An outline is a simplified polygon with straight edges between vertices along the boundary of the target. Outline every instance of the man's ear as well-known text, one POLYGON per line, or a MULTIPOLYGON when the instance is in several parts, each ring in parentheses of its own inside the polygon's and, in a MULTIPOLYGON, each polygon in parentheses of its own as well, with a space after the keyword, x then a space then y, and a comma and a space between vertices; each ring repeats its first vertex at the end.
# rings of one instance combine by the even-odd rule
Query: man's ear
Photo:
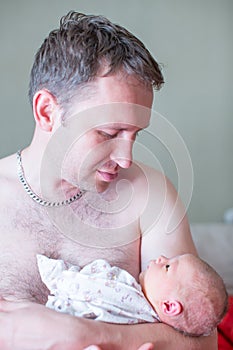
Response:
POLYGON ((50 132, 52 131, 54 123, 54 118, 55 114, 54 113, 57 106, 56 98, 48 91, 46 90, 41 90, 35 93, 33 100, 33 109, 35 120, 37 124, 43 131, 50 132))
POLYGON ((175 300, 167 300, 162 302, 161 309, 164 315, 169 316, 173 316, 177 315, 181 313, 183 309, 182 305, 179 301, 175 300))

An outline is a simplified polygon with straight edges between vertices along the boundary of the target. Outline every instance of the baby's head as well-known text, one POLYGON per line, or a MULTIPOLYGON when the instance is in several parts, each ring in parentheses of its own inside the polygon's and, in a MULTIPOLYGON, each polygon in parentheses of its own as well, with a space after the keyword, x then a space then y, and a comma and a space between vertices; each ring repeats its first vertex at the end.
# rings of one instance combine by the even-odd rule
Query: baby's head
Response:
POLYGON ((227 302, 228 298, 225 286, 222 279, 212 267, 202 260, 191 254, 185 254, 169 259, 163 256, 155 260, 151 261, 146 271, 142 272, 139 277, 140 282, 143 291, 149 301, 156 311, 162 322, 167 323, 185 334, 194 336, 207 335, 214 329, 221 320, 227 309, 227 302))

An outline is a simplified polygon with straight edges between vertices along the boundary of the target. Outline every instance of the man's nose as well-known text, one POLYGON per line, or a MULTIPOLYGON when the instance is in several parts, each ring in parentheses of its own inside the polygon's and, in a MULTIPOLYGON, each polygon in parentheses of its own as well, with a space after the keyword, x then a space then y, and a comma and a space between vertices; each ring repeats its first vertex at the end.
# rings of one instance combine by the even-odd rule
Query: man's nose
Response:
POLYGON ((111 160, 112 160, 116 163, 122 168, 128 168, 132 165, 132 161, 133 157, 132 156, 133 142, 132 140, 128 140, 120 139, 121 140, 117 140, 117 142, 114 146, 114 148, 110 156, 111 160))

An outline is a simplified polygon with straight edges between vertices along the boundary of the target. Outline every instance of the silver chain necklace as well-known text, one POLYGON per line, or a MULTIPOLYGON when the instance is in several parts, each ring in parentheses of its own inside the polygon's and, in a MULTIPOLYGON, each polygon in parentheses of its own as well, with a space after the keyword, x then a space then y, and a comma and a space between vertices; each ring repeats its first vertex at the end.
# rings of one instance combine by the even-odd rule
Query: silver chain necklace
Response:
POLYGON ((21 150, 20 150, 16 152, 17 158, 17 171, 19 179, 28 195, 34 200, 34 201, 43 206, 50 207, 55 207, 64 206, 68 205, 82 197, 85 191, 81 191, 77 194, 68 199, 64 200, 60 202, 51 202, 44 200, 34 193, 31 188, 27 182, 25 178, 23 166, 22 165, 21 150))

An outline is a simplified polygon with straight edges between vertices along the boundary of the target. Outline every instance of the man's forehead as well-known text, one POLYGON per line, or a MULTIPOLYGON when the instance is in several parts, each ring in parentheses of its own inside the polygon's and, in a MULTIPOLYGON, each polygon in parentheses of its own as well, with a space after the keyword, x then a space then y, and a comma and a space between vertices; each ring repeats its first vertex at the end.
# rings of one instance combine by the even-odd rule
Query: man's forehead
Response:
POLYGON ((127 104, 144 107, 151 110, 153 98, 153 90, 151 86, 146 86, 134 76, 130 76, 119 72, 112 75, 97 77, 92 81, 81 86, 71 101, 70 110, 67 114, 69 115, 73 115, 78 112, 99 106, 108 105, 108 107, 116 108, 116 104, 127 104))
POLYGON ((122 127, 143 129, 149 126, 151 114, 151 109, 140 105, 128 103, 113 103, 109 104, 106 104, 95 106, 91 108, 81 111, 69 118, 68 117, 67 125, 72 125, 72 127, 82 128, 86 130, 101 127, 105 127, 109 126, 117 128, 122 128, 122 127))

